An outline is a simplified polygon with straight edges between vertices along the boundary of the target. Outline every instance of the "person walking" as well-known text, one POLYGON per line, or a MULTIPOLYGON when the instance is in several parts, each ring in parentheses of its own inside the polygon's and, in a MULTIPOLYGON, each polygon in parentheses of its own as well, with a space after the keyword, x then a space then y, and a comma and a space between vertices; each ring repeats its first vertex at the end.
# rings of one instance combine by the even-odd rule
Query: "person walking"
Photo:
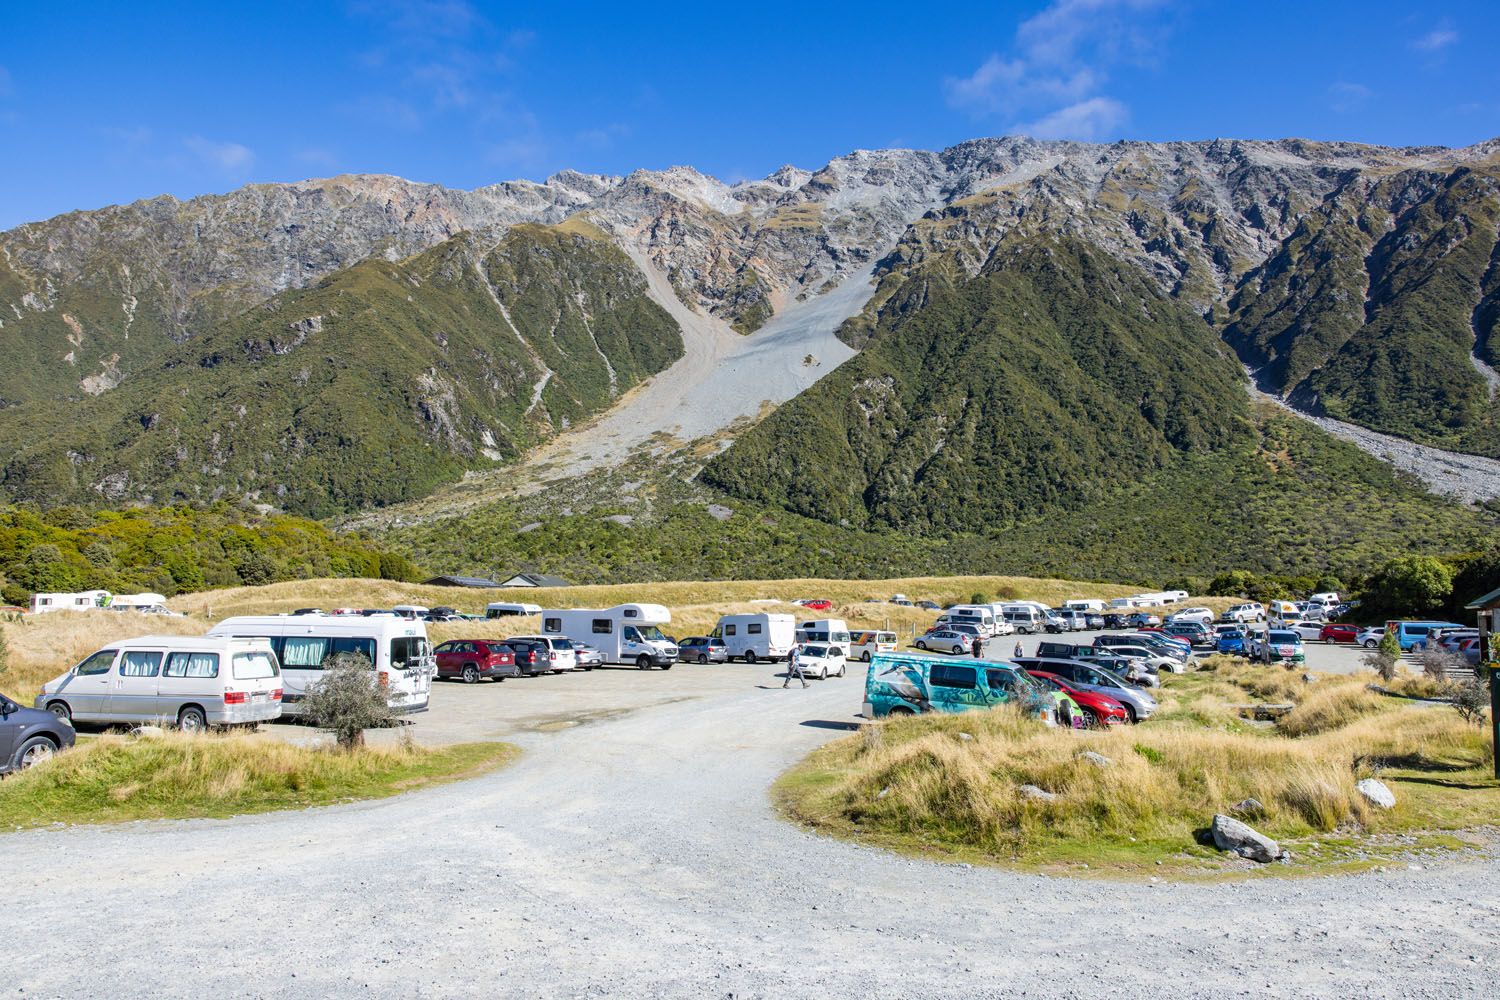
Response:
POLYGON ((809 686, 802 669, 799 653, 799 647, 794 645, 789 653, 787 661, 787 668, 783 688, 787 689, 794 675, 800 680, 804 689, 809 686))
POLYGON ((1018 658, 1024 656, 1024 652, 1021 641, 1017 640, 1014 652, 1014 656, 1018 658))
POLYGON ((977 634, 973 637, 972 646, 972 656, 977 659, 982 657, 983 637, 977 634))

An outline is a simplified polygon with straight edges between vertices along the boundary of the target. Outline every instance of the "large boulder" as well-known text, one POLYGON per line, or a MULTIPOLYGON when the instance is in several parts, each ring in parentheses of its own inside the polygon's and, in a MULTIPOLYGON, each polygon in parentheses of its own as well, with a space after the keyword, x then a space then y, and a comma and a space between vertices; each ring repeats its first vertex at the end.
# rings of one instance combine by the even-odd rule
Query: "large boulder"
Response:
POLYGON ((1391 789, 1381 781, 1371 778, 1367 778, 1359 781, 1356 785, 1357 792, 1371 804, 1381 809, 1393 809, 1396 804, 1396 798, 1391 789))
POLYGON ((1215 844, 1220 850, 1229 851, 1242 857, 1262 863, 1270 863, 1280 858, 1282 851, 1276 841, 1260 833, 1244 823, 1227 815, 1219 814, 1213 817, 1211 832, 1215 844))

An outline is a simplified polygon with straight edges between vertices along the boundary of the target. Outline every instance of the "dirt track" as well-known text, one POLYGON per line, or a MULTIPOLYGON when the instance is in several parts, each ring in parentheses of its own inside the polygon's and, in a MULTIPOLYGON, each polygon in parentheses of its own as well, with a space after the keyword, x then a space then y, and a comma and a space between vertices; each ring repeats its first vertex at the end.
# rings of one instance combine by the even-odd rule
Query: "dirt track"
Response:
POLYGON ((843 732, 860 702, 860 675, 784 691, 767 668, 736 665, 644 673, 626 669, 475 688, 443 684, 437 706, 468 698, 475 727, 515 737, 528 752, 511 770, 387 801, 241 819, 0 835, 7 879, 0 943, 10 986, 24 996, 686 996, 701 997, 1216 996, 1492 997, 1500 870, 1491 862, 1345 878, 1201 886, 1113 885, 918 862, 809 835, 776 819, 765 794, 773 778, 812 747, 843 732))

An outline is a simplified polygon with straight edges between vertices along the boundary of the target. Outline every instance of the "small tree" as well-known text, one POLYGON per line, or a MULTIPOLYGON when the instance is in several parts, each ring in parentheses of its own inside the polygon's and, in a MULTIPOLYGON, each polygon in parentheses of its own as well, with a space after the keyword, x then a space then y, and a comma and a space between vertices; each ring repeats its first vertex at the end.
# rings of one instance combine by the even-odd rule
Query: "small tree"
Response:
POLYGON ((1382 681, 1389 682, 1395 680, 1401 652, 1399 642, 1392 632, 1386 632, 1376 649, 1367 654, 1364 659, 1364 663, 1378 674, 1382 681))
POLYGON ((1424 675, 1438 682, 1446 682, 1449 678, 1450 673, 1454 668, 1467 665, 1462 657, 1451 653, 1439 646, 1429 645, 1419 653, 1418 661, 1422 668, 1424 675))
POLYGON ((970 595, 970 603, 977 605, 985 604, 989 602, 989 598, 987 594, 977 590, 970 595))
POLYGON ((392 725, 396 717, 389 705, 386 691, 379 686, 369 660, 361 654, 337 654, 327 663, 321 679, 309 689, 302 702, 303 715, 318 726, 332 730, 340 747, 350 750, 364 745, 364 730, 392 725))
POLYGON ((1450 698, 1454 708, 1467 723, 1484 726, 1490 699, 1488 684, 1477 671, 1473 678, 1457 686, 1450 698))

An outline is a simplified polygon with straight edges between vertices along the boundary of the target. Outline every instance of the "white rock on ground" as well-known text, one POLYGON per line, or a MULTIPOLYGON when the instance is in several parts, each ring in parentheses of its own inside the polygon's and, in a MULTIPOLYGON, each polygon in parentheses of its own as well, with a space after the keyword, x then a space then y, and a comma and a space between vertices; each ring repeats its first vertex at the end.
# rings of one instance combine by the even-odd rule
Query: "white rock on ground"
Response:
POLYGON ((1218 848, 1261 863, 1269 863, 1277 860, 1282 853, 1278 843, 1273 839, 1255 830, 1246 824, 1229 816, 1219 814, 1213 818, 1211 830, 1214 842, 1218 848))
POLYGON ((1396 798, 1393 792, 1386 784, 1376 779, 1367 778, 1359 781, 1356 785, 1357 792, 1371 804, 1382 809, 1393 809, 1396 804, 1396 798))

